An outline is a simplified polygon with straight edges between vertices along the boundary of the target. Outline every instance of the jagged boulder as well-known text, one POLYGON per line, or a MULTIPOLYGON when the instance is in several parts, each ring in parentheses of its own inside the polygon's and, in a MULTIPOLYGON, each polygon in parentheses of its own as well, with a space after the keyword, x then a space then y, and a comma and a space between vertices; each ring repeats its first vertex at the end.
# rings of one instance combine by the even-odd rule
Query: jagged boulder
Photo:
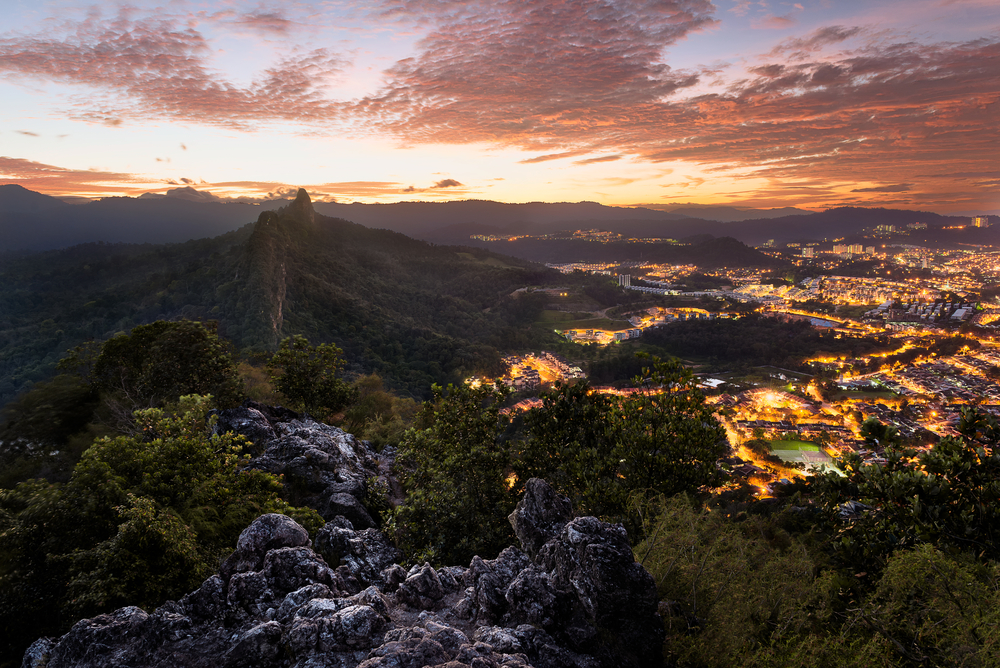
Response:
POLYGON ((355 578, 361 586, 385 585, 383 572, 399 562, 403 556, 387 538, 384 534, 374 529, 354 530, 353 525, 347 518, 338 517, 325 525, 317 534, 313 542, 314 549, 331 565, 343 563, 351 577, 355 578))
POLYGON ((266 406, 253 402, 246 402, 242 407, 217 412, 216 432, 232 431, 243 435, 253 442, 250 467, 284 476, 286 495, 292 502, 314 508, 328 521, 338 516, 347 517, 354 527, 362 529, 377 526, 364 504, 368 478, 386 477, 385 469, 381 469, 378 455, 363 441, 338 428, 321 423, 283 408, 266 406))
MULTIPOLYGON (((529 627, 545 631, 559 646, 610 667, 654 665, 660 661, 664 632, 657 610, 658 601, 654 579, 635 560, 624 528, 589 517, 572 519, 569 502, 544 481, 532 478, 510 519, 524 551, 512 547, 504 550, 496 559, 488 562, 475 556, 466 577, 469 589, 457 608, 478 623, 510 628, 529 627)), ((534 660, 542 661, 535 652, 530 654, 534 660)))
POLYGON ((393 561, 400 556, 382 534, 372 529, 356 531, 344 517, 335 518, 310 542, 306 531, 289 518, 275 514, 261 516, 241 534, 235 551, 199 589, 150 613, 131 607, 78 622, 62 639, 39 639, 25 654, 23 666, 57 668, 184 666, 252 666, 262 668, 310 668, 319 666, 393 668, 434 666, 444 668, 622 668, 659 665, 663 635, 652 577, 634 560, 623 528, 591 518, 575 518, 563 524, 565 506, 543 481, 533 482, 516 521, 525 537, 524 550, 511 546, 491 561, 475 557, 468 568, 418 565, 407 571, 393 561), (323 554, 342 563, 329 564, 323 554))
POLYGON ((527 591, 518 593, 522 606, 513 607, 509 617, 527 622, 539 614, 533 608, 548 590, 556 592, 555 603, 569 603, 569 615, 556 618, 561 620, 561 636, 570 646, 596 655, 603 665, 643 666, 660 660, 664 631, 657 610, 658 600, 654 578, 635 560, 625 529, 620 525, 612 525, 591 517, 581 517, 567 524, 556 538, 550 540, 539 551, 536 562, 548 577, 536 596, 527 591))
POLYGON ((560 495, 544 480, 533 478, 526 483, 524 495, 508 518, 523 549, 533 559, 545 543, 559 534, 563 527, 573 519, 572 505, 568 498, 560 495))
POLYGON ((375 524, 360 502, 364 497, 367 478, 378 475, 378 464, 374 454, 364 442, 338 428, 303 418, 277 424, 277 437, 270 441, 262 454, 252 459, 251 467, 283 475, 290 495, 297 503, 315 508, 328 520, 340 515, 347 516, 356 528, 370 528, 375 524))
POLYGON ((297 412, 281 407, 275 407, 248 400, 240 407, 211 412, 217 417, 213 432, 218 434, 232 432, 242 435, 251 442, 251 452, 258 454, 262 453, 269 442, 277 437, 277 427, 279 423, 302 418, 297 412))
POLYGON ((280 548, 305 546, 309 544, 309 533, 291 518, 280 514, 267 514, 261 516, 245 529, 241 533, 237 541, 236 549, 221 567, 222 576, 228 580, 233 574, 242 573, 259 569, 270 550, 280 548))

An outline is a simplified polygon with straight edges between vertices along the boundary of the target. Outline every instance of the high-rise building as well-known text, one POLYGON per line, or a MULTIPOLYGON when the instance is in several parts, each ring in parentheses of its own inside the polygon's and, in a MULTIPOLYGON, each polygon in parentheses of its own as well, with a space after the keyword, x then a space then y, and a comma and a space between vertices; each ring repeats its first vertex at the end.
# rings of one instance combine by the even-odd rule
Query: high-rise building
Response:
POLYGON ((990 224, 988 216, 976 216, 971 218, 971 226, 979 228, 986 228, 990 226, 990 224))
POLYGON ((814 257, 814 249, 811 247, 805 247, 801 249, 801 256, 806 258, 810 258, 814 257))
POLYGON ((618 278, 619 285, 623 287, 630 287, 631 283, 630 284, 631 275, 619 275, 618 278))
POLYGON ((874 255, 876 250, 874 246, 869 246, 865 248, 865 253, 868 255, 874 255))

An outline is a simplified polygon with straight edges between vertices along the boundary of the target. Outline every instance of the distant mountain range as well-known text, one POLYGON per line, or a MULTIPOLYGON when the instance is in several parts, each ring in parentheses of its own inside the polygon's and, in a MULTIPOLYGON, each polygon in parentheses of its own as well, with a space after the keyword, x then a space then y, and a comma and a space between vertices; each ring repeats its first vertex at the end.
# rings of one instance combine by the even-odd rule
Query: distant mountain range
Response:
POLYGON ((696 218, 720 222, 737 222, 747 220, 769 219, 797 215, 807 215, 813 212, 792 207, 786 207, 770 209, 754 209, 719 206, 697 205, 687 205, 687 206, 669 209, 668 212, 687 218, 696 218))
MULTIPOLYGON (((543 234, 569 229, 603 229, 635 237, 662 237, 680 239, 697 235, 732 237, 752 246, 773 239, 778 242, 833 240, 859 234, 866 228, 922 222, 928 225, 927 241, 937 244, 943 241, 933 230, 969 221, 964 217, 949 217, 927 212, 847 207, 812 213, 791 208, 760 210, 726 207, 686 206, 673 211, 605 206, 594 202, 509 204, 489 201, 472 200, 447 202, 405 202, 389 204, 315 203, 316 212, 374 228, 386 229, 436 243, 469 244, 471 235, 516 234, 543 234)), ((257 204, 213 201, 214 197, 190 188, 178 188, 164 196, 107 198, 82 204, 72 204, 10 184, 0 186, 0 250, 43 250, 96 241, 136 243, 166 243, 213 237, 234 230, 259 216, 261 211, 276 209, 289 203, 282 199, 257 204)), ((958 243, 991 243, 998 229, 976 231, 958 243)))
POLYGON ((0 250, 45 250, 98 241, 114 243, 171 243, 213 237, 229 232, 255 219, 262 210, 275 209, 288 203, 278 200, 261 205, 238 203, 200 202, 180 197, 144 198, 115 197, 79 204, 69 204, 59 199, 34 192, 17 185, 2 185, 0 189, 0 250))

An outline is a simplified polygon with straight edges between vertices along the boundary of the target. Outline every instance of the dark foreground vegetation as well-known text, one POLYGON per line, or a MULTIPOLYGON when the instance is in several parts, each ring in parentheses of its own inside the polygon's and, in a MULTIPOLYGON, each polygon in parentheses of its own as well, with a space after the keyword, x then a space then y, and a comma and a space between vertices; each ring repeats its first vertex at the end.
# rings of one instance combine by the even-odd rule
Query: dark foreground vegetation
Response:
MULTIPOLYGON (((748 484, 730 479, 717 462, 728 453, 723 432, 684 368, 676 361, 641 360, 638 382, 649 390, 627 399, 589 393, 586 385, 560 386, 543 397, 543 407, 522 415, 504 414, 505 392, 489 388, 440 387, 419 412, 368 376, 350 385, 339 377, 342 358, 337 348, 288 337, 258 374, 242 371, 212 328, 192 322, 159 323, 75 351, 62 362, 64 373, 7 406, 2 419, 4 491, 0 492, 0 627, 4 665, 18 665, 25 646, 38 636, 63 634, 77 619, 132 604, 150 609, 196 588, 234 547, 237 535, 261 512, 285 512, 314 533, 324 522, 315 509, 292 505, 283 479, 247 465, 260 448, 233 433, 213 434, 209 407, 238 405, 252 381, 268 384, 272 400, 352 425, 397 453, 391 483, 401 482, 390 508, 391 485, 370 480, 364 496, 368 510, 410 563, 468 564, 473 557, 491 558, 515 541, 507 517, 530 477, 544 478, 571 500, 576 512, 625 525, 639 560, 655 578, 665 630, 664 663, 679 666, 990 666, 1000 661, 1000 454, 1000 425, 971 409, 959 424, 960 438, 946 438, 925 454, 890 448, 886 465, 868 467, 852 457, 839 462, 845 475, 828 474, 786 486, 778 497, 756 501, 748 484)), ((894 442, 892 430, 873 428, 882 441, 894 442)))

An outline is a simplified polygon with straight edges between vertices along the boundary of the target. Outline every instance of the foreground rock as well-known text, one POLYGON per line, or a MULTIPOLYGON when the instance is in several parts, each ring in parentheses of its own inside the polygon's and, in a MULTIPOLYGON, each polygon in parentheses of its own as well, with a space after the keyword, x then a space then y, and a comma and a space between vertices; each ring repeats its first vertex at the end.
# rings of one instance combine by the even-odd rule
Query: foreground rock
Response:
POLYGON ((364 504, 369 479, 384 477, 385 466, 380 467, 379 456, 365 442, 338 428, 321 423, 287 409, 271 407, 248 401, 241 408, 218 411, 216 429, 220 432, 237 432, 253 442, 251 467, 284 476, 285 495, 292 504, 314 508, 328 521, 338 516, 346 517, 358 528, 375 527, 376 523, 364 504))
POLYGON ((242 533, 234 552, 198 590, 149 614, 133 606, 79 622, 61 639, 39 639, 25 654, 24 667, 213 666, 380 668, 465 667, 615 668, 659 665, 663 635, 652 577, 634 561, 624 530, 589 517, 571 519, 566 500, 558 497, 544 481, 532 480, 511 520, 527 551, 510 546, 492 561, 475 557, 468 568, 419 565, 407 570, 395 563, 400 556, 382 534, 372 529, 357 530, 341 516, 319 531, 312 544, 303 528, 283 515, 263 515, 242 533))

